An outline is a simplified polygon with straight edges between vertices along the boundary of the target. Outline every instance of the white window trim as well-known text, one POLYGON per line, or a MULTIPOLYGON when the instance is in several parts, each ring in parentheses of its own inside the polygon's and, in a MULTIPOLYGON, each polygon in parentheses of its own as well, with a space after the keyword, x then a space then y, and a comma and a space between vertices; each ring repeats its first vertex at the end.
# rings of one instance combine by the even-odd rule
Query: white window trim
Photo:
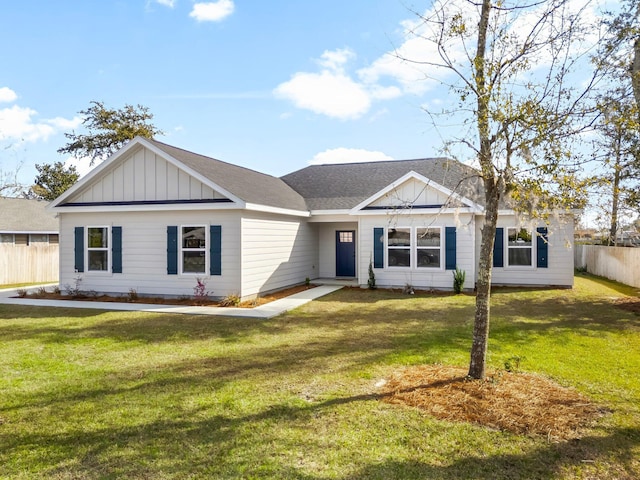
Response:
POLYGON ((415 251, 415 257, 416 265, 415 270, 420 271, 439 271, 444 270, 444 265, 445 261, 444 254, 444 242, 445 240, 442 226, 417 226, 414 233, 415 243, 414 247, 415 251), (440 243, 439 247, 434 247, 428 246, 418 247, 418 228, 431 229, 438 229, 440 232, 440 243), (434 250, 439 249, 439 267, 418 266, 418 249, 429 250, 434 250))
POLYGON ((192 277, 202 277, 209 276, 210 254, 209 252, 210 248, 210 230, 209 225, 199 224, 185 224, 179 226, 178 238, 179 246, 179 274, 182 275, 192 277), (184 272, 184 259, 183 252, 196 251, 202 251, 202 248, 183 248, 183 228, 204 228, 205 234, 205 244, 204 248, 205 256, 205 263, 204 272, 184 272))
POLYGON ((410 234, 410 240, 411 242, 409 247, 399 247, 389 246, 389 231, 392 227, 385 228, 384 242, 385 252, 384 264, 387 269, 392 271, 405 272, 409 271, 418 273, 437 272, 445 271, 444 244, 444 226, 437 226, 396 226, 392 229, 408 229, 410 234), (419 228, 440 229, 440 265, 437 267, 418 266, 418 249, 430 249, 434 250, 438 247, 418 247, 417 232, 419 228), (410 259, 410 266, 393 266, 389 265, 389 248, 405 249, 409 251, 410 259))
POLYGON ((84 273, 91 275, 110 275, 112 272, 112 253, 111 251, 112 247, 111 226, 107 225, 91 225, 85 227, 84 238, 85 245, 84 248, 84 265, 85 263, 84 273), (91 251, 107 251, 107 270, 90 270, 89 253, 91 251), (107 233, 107 247, 93 248, 89 247, 89 229, 106 229, 107 233))
POLYGON ((505 226, 504 229, 504 250, 503 254, 504 258, 503 260, 504 268, 510 270, 523 270, 530 271, 536 269, 536 265, 537 253, 536 248, 537 240, 537 231, 533 228, 517 226, 505 226), (509 260, 509 249, 524 249, 529 247, 531 250, 531 265, 510 265, 509 260), (509 246, 509 229, 526 230, 531 234, 531 245, 521 247, 513 246, 509 246))

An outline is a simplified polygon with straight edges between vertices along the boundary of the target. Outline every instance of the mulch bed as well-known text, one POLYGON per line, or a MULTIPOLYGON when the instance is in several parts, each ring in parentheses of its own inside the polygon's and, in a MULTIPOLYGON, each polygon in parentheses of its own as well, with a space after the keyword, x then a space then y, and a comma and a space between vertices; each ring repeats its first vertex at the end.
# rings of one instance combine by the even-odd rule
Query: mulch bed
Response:
POLYGON ((472 423, 495 429, 521 434, 544 436, 553 441, 579 438, 584 429, 607 412, 576 391, 561 386, 546 378, 533 374, 502 371, 491 373, 485 381, 466 379, 467 369, 437 365, 426 365, 407 368, 397 373, 381 387, 383 400, 389 403, 406 405, 418 408, 441 420, 472 423))
MULTIPOLYGON (((122 296, 81 294, 76 296, 66 295, 62 293, 46 292, 36 291, 26 295, 25 298, 65 300, 105 302, 155 304, 166 305, 202 306, 223 307, 220 302, 206 299, 198 299, 191 297, 172 298, 154 297, 123 295, 122 296)), ((229 305, 243 308, 251 308, 269 303, 315 287, 317 285, 299 285, 267 294, 256 299, 240 303, 239 305, 229 305)))

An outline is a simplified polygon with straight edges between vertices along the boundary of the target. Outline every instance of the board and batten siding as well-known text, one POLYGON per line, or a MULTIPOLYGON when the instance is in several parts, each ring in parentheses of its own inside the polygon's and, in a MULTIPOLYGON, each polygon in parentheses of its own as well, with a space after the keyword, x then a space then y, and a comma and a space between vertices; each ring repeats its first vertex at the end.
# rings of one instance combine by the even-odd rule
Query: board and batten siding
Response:
POLYGON ((251 213, 244 216, 241 221, 242 228, 241 253, 242 284, 241 293, 242 298, 249 298, 258 294, 293 285, 303 283, 306 278, 313 279, 318 277, 318 246, 316 225, 309 224, 306 219, 290 218, 266 214, 251 213))
MULTIPOLYGON (((332 223, 320 223, 316 224, 318 228, 319 248, 319 278, 332 278, 336 277, 336 231, 356 231, 356 236, 355 240, 357 243, 358 235, 358 223, 354 222, 332 223)), ((356 252, 358 247, 356 242, 356 252)))
POLYGON ((68 202, 106 202, 139 201, 187 200, 218 199, 225 199, 223 195, 184 172, 146 148, 138 148, 98 178, 95 182, 90 184, 71 198, 68 202))
MULTIPOLYGON (((542 222, 530 224, 524 221, 520 223, 515 215, 500 215, 496 227, 504 229, 504 267, 492 267, 492 285, 535 286, 559 286, 572 287, 574 278, 573 255, 573 215, 566 214, 552 220, 548 226, 547 261, 548 266, 544 268, 536 266, 537 241, 533 241, 532 257, 534 266, 528 267, 508 267, 507 262, 507 241, 506 236, 507 228, 519 226, 531 229, 535 232, 536 228, 547 226, 542 222)), ((482 220, 478 219, 476 230, 477 239, 476 254, 479 259, 482 220)))
MULTIPOLYGON (((390 227, 442 227, 442 241, 445 242, 445 227, 456 227, 456 263, 458 268, 466 272, 464 289, 473 289, 474 285, 475 271, 474 251, 475 235, 474 218, 469 214, 461 214, 457 216, 452 214, 430 215, 415 214, 390 216, 386 215, 361 217, 359 223, 358 280, 361 286, 367 286, 369 262, 373 261, 374 249, 374 228, 384 228, 384 232, 390 227)), ((445 249, 443 244, 441 262, 441 268, 435 269, 412 267, 387 267, 387 249, 385 233, 384 256, 384 268, 374 268, 376 284, 382 287, 403 287, 408 284, 416 288, 432 288, 449 290, 453 288, 453 277, 452 270, 445 270, 445 249)))
POLYGON ((80 226, 122 226, 122 273, 84 272, 79 274, 82 278, 80 290, 125 294, 134 288, 140 295, 146 294, 174 296, 193 295, 197 277, 204 278, 213 297, 222 297, 240 292, 240 212, 208 211, 169 211, 165 212, 74 213, 62 212, 60 216, 60 285, 63 290, 66 285, 74 286, 76 274, 74 270, 74 228, 80 226), (220 225, 222 229, 222 276, 210 276, 208 268, 206 274, 167 275, 167 226, 176 226, 201 225, 220 225))
POLYGON ((407 204, 418 205, 442 205, 451 200, 448 195, 427 185, 421 181, 413 178, 406 181, 370 204, 373 207, 391 207, 406 206, 407 204))

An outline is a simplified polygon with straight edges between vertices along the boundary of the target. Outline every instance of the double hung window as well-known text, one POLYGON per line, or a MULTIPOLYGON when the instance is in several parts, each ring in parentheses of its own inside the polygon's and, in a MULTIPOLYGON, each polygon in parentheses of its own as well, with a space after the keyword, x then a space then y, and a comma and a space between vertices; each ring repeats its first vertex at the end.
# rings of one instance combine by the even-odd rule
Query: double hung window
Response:
POLYGON ((387 232, 387 266, 392 267, 419 268, 440 268, 442 263, 442 249, 443 241, 441 227, 419 227, 415 228, 405 227, 401 228, 390 228, 387 232))
POLYGON ((207 249, 206 226, 183 226, 181 229, 181 245, 182 273, 187 273, 202 274, 206 273, 207 257, 207 249))
POLYGON ((533 252, 532 233, 529 229, 509 227, 507 230, 508 266, 532 266, 533 252))
POLYGON ((87 265, 88 271, 109 271, 109 227, 87 227, 87 265))

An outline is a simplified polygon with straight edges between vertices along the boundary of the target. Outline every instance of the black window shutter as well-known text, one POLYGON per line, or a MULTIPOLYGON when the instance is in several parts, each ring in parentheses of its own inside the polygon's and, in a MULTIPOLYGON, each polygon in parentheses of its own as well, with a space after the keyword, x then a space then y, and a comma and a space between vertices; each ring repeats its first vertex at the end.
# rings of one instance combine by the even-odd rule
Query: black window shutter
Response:
POLYGON ((446 270, 455 270, 456 268, 456 227, 445 227, 445 266, 446 270))
POLYGON ((379 227, 373 229, 373 267, 376 268, 384 268, 384 228, 377 228, 379 227))
POLYGON ((76 272, 84 272, 84 227, 75 227, 74 232, 74 268, 76 272))
POLYGON ((122 273, 122 226, 113 226, 112 229, 112 273, 122 273))
POLYGON ((538 227, 537 230, 536 242, 537 250, 537 268, 548 268, 548 244, 547 240, 548 236, 548 231, 546 227, 538 227))
POLYGON ((504 267, 504 228, 496 228, 494 243, 493 256, 493 267, 504 267))
POLYGON ((217 225, 210 225, 210 274, 218 276, 222 274, 221 269, 222 262, 221 235, 221 226, 217 225))
POLYGON ((167 226, 167 273, 170 275, 176 275, 178 272, 178 226, 167 226))

